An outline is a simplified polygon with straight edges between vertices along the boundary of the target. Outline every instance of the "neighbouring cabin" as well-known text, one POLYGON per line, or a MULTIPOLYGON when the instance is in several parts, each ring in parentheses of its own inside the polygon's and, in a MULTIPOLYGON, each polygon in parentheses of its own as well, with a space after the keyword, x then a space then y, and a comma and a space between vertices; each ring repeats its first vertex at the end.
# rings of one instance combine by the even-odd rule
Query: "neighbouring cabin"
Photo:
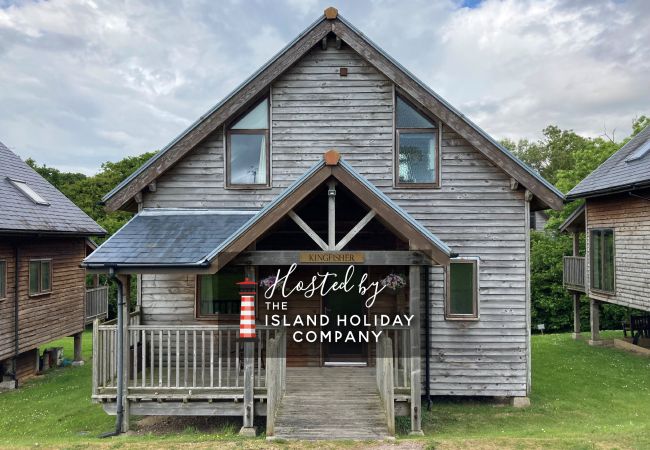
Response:
POLYGON ((127 287, 129 277, 138 277, 138 311, 125 311, 123 353, 125 382, 120 393, 116 383, 117 325, 96 323, 92 397, 113 414, 120 400, 132 415, 244 415, 244 431, 251 429, 253 415, 266 415, 268 436, 309 437, 303 426, 277 404, 298 405, 306 415, 325 408, 328 417, 341 417, 341 424, 314 433, 356 436, 359 428, 376 437, 394 433, 394 415, 410 415, 413 432, 420 432, 421 396, 448 395, 526 398, 530 389, 530 315, 528 241, 532 211, 561 207, 562 195, 416 79, 331 10, 196 124, 105 197, 107 209, 134 211, 137 215, 83 263, 92 272, 115 271, 127 287), (378 294, 370 308, 365 305, 369 294, 335 292, 265 297, 267 280, 296 263, 291 285, 328 272, 343 278, 348 267, 353 266, 352 284, 396 283, 378 294), (238 339, 242 305, 236 283, 246 277, 259 284, 253 311, 258 332, 255 342, 238 339), (379 332, 380 338, 369 342, 300 341, 309 334, 321 337, 337 331, 353 334, 379 332), (376 325, 373 319, 377 317, 411 317, 409 324, 376 325), (327 316, 331 322, 294 325, 296 317, 327 316), (355 386, 363 394, 363 407, 346 409, 355 386), (330 324, 339 316, 364 318, 369 324, 330 324), (383 411, 382 425, 376 423, 375 411, 383 411), (331 379, 350 384, 338 390, 331 379), (284 318, 279 324, 268 320, 276 314, 284 318), (284 301, 288 308, 279 312, 275 305, 284 301))
POLYGON ((67 336, 75 336, 75 360, 81 360, 81 333, 91 314, 97 317, 105 317, 107 309, 107 287, 97 286, 93 291, 86 291, 86 271, 80 265, 95 247, 88 236, 101 236, 106 232, 6 147, 0 143, 0 257, 0 375, 5 386, 13 386, 39 371, 38 347, 53 340, 67 336))
POLYGON ((575 334, 580 332, 579 314, 580 298, 582 293, 590 297, 591 331, 591 343, 599 343, 599 314, 601 302, 610 303, 628 307, 638 311, 632 314, 631 323, 632 339, 637 343, 650 338, 648 314, 650 310, 650 274, 647 269, 647 263, 650 256, 650 242, 647 236, 650 224, 650 129, 646 128, 625 145, 568 193, 567 199, 584 199, 584 203, 561 226, 562 231, 572 233, 574 238, 573 255, 564 257, 564 285, 574 294, 575 334), (579 238, 583 232, 586 236, 586 248, 581 252, 579 238))

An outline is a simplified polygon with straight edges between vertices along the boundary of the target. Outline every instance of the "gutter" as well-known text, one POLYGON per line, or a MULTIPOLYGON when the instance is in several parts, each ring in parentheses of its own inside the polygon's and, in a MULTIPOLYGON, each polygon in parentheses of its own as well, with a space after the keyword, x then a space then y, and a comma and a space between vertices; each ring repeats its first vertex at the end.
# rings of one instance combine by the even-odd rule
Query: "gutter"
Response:
POLYGON ((566 197, 566 201, 571 201, 584 198, 588 198, 597 197, 622 193, 629 191, 641 189, 650 187, 650 180, 646 180, 646 181, 629 184, 615 187, 611 188, 605 188, 598 190, 579 193, 574 194, 568 193, 566 197))

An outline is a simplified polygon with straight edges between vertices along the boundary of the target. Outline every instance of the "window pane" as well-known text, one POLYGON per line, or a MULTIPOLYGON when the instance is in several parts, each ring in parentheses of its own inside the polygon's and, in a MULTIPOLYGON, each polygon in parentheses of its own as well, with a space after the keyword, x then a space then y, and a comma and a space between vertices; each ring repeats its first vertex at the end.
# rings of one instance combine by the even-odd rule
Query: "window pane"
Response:
POLYGON ((614 291, 615 267, 614 256, 614 236, 612 230, 603 230, 603 265, 602 269, 603 275, 602 289, 610 292, 614 291))
POLYGON ((437 180, 435 178, 436 158, 436 133, 399 133, 399 183, 433 183, 437 180))
POLYGON ((40 261, 29 261, 29 290, 30 294, 37 294, 40 290, 39 286, 40 274, 40 261))
POLYGON ((2 298, 6 297, 6 261, 0 261, 0 298, 2 298))
POLYGON ((230 153, 231 157, 230 166, 230 184, 267 184, 266 151, 266 138, 265 134, 231 134, 231 146, 230 153))
POLYGON ((227 267, 217 273, 212 275, 199 275, 200 293, 200 315, 221 314, 233 314, 238 315, 240 312, 240 304, 239 287, 236 283, 243 281, 245 276, 242 268, 235 267, 231 268, 227 267))
POLYGON ((474 263, 450 263, 450 314, 474 315, 474 263))
POLYGON ((590 263, 592 275, 591 277, 592 281, 592 288, 597 289, 602 289, 601 281, 602 277, 602 244, 600 231, 595 230, 591 232, 591 248, 590 263))
POLYGON ((397 128, 435 128, 435 125, 429 120, 406 102, 399 97, 396 97, 396 124, 397 128))
POLYGON ((268 101, 266 98, 252 110, 249 112, 231 127, 231 129, 268 129, 268 101))
POLYGON ((51 290, 51 282, 50 275, 51 277, 50 267, 51 261, 42 261, 41 268, 41 291, 46 292, 51 290))

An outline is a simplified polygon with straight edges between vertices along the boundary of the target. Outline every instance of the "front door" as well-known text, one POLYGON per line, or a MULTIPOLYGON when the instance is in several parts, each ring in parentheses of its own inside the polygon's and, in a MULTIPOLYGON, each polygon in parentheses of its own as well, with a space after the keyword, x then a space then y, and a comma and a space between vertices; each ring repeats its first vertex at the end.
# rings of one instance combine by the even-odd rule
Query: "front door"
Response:
MULTIPOLYGON (((337 331, 343 332, 343 336, 347 336, 350 331, 355 335, 355 342, 346 342, 342 340, 337 342, 323 342, 323 354, 325 365, 355 365, 367 362, 367 344, 358 342, 358 333, 363 327, 353 327, 347 319, 346 324, 339 325, 337 318, 356 316, 362 317, 367 313, 362 297, 358 292, 357 288, 362 275, 365 271, 364 266, 355 266, 354 276, 350 282, 355 287, 349 292, 339 290, 328 293, 323 299, 324 312, 329 318, 329 325, 325 328, 333 334, 337 331)), ((348 266, 331 266, 323 269, 337 275, 337 280, 344 280, 348 266)))

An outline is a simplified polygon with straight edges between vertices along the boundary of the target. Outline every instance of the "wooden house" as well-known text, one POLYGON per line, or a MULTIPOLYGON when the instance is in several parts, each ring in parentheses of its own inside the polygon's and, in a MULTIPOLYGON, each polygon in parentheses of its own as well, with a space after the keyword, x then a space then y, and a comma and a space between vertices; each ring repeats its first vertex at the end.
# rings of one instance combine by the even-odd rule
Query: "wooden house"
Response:
MULTIPOLYGON (((119 390, 115 363, 117 326, 98 324, 95 330, 95 367, 93 396, 110 413, 154 414, 244 415, 244 431, 251 430, 253 415, 267 415, 267 435, 312 437, 329 434, 344 437, 377 437, 394 431, 394 414, 410 415, 413 433, 421 432, 421 398, 440 395, 509 397, 525 404, 530 388, 529 226, 531 211, 562 207, 563 195, 422 83, 329 7, 320 18, 246 81, 104 198, 107 209, 134 211, 136 217, 84 261, 89 271, 109 271, 121 277, 138 276, 139 310, 124 320, 124 382, 119 390), (301 342, 291 335, 297 328, 276 327, 266 319, 276 313, 260 288, 256 304, 257 342, 248 354, 238 336, 241 303, 235 283, 247 277, 258 282, 296 263, 292 279, 308 281, 321 272, 342 274, 350 264, 356 268, 355 281, 377 282, 392 273, 403 275, 406 287, 382 290, 372 308, 365 308, 364 296, 352 293, 316 295, 288 294, 288 309, 280 313, 291 321, 301 315, 413 315, 410 324, 383 327, 379 343, 301 342)), ((322 332, 322 324, 306 324, 301 331, 322 332)))
POLYGON ((638 311, 631 316, 633 334, 649 337, 650 327, 647 313, 650 309, 650 273, 647 268, 650 255, 650 242, 648 238, 650 223, 650 127, 646 127, 570 191, 567 195, 568 200, 584 199, 584 203, 561 225, 560 231, 573 233, 573 255, 564 258, 564 286, 574 294, 574 335, 578 338, 580 331, 579 309, 581 294, 587 295, 590 300, 590 318, 591 334, 590 343, 595 344, 601 343, 599 336, 599 322, 600 306, 604 302, 628 307, 638 311), (580 233, 586 233, 586 247, 582 253, 580 247, 580 233))
POLYGON ((39 369, 38 347, 52 340, 75 335, 75 361, 81 361, 81 334, 87 321, 87 312, 93 316, 101 316, 106 313, 107 299, 107 286, 86 292, 85 270, 79 265, 95 245, 89 240, 89 236, 103 236, 106 232, 53 186, 44 179, 0 142, 0 376, 4 386, 15 386, 17 382, 35 373, 39 369), (86 296, 91 303, 87 309, 86 296))

